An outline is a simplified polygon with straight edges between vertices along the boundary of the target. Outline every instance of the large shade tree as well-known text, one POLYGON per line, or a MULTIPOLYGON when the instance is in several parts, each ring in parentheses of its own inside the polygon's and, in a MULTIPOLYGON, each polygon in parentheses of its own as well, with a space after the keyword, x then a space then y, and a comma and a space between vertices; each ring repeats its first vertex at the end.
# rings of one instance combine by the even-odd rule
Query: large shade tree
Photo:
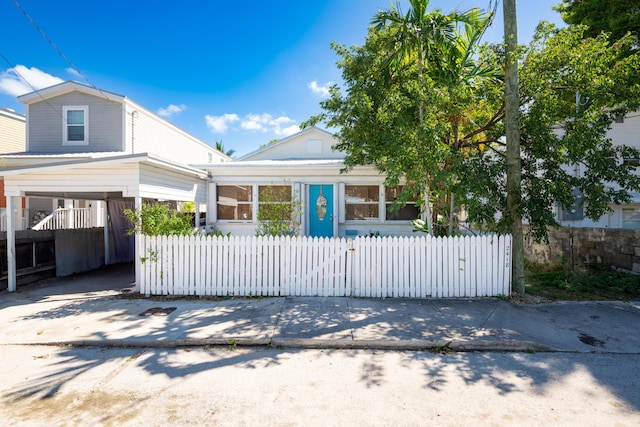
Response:
POLYGON ((439 219, 445 223, 436 232, 452 232, 455 187, 457 183, 456 165, 460 163, 460 155, 477 148, 478 135, 492 118, 475 114, 472 104, 478 102, 477 94, 483 91, 483 79, 495 80, 498 74, 492 64, 481 64, 474 55, 477 45, 492 16, 477 9, 446 14, 439 10, 428 11, 428 0, 412 0, 410 10, 404 15, 398 5, 375 15, 365 46, 348 48, 334 43, 333 48, 342 59, 339 63, 348 90, 344 98, 337 86, 332 88, 330 98, 322 103, 325 113, 311 119, 307 124, 323 120, 330 126, 338 128, 339 148, 347 152, 346 165, 372 164, 387 175, 387 185, 397 185, 401 180, 406 182, 404 197, 417 192, 423 195, 422 205, 426 213, 428 231, 433 233, 432 219, 439 219))
POLYGON ((640 0, 563 0, 555 9, 559 11, 563 19, 567 24, 574 25, 587 25, 585 35, 589 37, 597 37, 601 32, 610 33, 613 40, 618 40, 625 36, 628 32, 637 37, 640 35, 640 0))
MULTIPOLYGON (((530 46, 522 52, 523 58, 520 70, 520 157, 522 161, 522 199, 519 208, 530 229, 530 234, 538 240, 546 240, 548 227, 558 225, 551 208, 556 204, 567 207, 575 205, 577 197, 581 199, 586 217, 596 220, 611 209, 611 204, 631 202, 630 192, 640 192, 640 178, 637 173, 637 159, 640 155, 637 148, 616 144, 608 138, 607 133, 617 118, 637 110, 640 105, 640 87, 637 83, 637 70, 640 65, 638 55, 620 55, 636 42, 633 37, 626 37, 612 43, 604 33, 595 38, 585 37, 584 26, 571 26, 559 31, 549 24, 541 24, 530 46)), ((504 167, 505 157, 500 149, 468 158, 463 165, 468 177, 462 184, 466 186, 461 192, 469 195, 465 201, 471 219, 492 229, 508 231, 504 217, 506 201, 503 195, 507 194, 504 167), (476 184, 478 178, 490 184, 483 188, 476 184)), ((501 124, 491 131, 498 135, 504 133, 501 124)))

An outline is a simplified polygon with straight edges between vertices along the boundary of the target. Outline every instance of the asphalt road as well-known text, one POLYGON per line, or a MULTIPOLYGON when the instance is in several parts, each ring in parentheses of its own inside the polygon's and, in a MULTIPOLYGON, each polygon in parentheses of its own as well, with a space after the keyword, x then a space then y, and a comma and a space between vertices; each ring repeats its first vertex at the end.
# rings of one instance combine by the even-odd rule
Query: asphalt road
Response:
POLYGON ((540 353, 448 353, 353 350, 300 350, 253 348, 198 347, 174 349, 94 348, 0 345, 2 379, 0 386, 0 418, 5 426, 171 425, 288 426, 328 426, 357 425, 361 426, 488 425, 610 425, 627 426, 640 425, 640 354, 540 353))

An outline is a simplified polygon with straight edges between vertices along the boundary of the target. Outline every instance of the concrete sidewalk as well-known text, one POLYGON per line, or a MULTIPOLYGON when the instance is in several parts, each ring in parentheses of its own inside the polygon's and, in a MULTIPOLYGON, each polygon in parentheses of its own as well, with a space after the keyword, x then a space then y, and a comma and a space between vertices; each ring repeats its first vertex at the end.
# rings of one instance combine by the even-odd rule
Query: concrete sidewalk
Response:
POLYGON ((196 299, 152 299, 130 296, 132 272, 111 268, 95 273, 75 276, 22 287, 15 293, 0 292, 0 344, 56 344, 98 346, 143 346, 162 347, 216 345, 231 345, 318 348, 374 348, 408 350, 449 348, 454 351, 543 351, 640 353, 640 302, 568 302, 532 305, 517 305, 495 299, 368 299, 338 297, 289 297, 226 299, 217 301, 196 299))

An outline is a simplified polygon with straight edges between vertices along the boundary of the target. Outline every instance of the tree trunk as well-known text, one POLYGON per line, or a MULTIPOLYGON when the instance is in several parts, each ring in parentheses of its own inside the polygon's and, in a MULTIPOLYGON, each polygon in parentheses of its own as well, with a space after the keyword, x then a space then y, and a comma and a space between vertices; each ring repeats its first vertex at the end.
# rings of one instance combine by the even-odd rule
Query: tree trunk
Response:
POLYGON ((517 27, 516 0, 503 0, 504 29, 506 61, 505 70, 505 106, 506 154, 507 194, 506 219, 510 222, 513 241, 512 252, 512 290, 519 293, 525 293, 524 278, 524 244, 521 207, 521 169, 520 146, 519 116, 518 75, 518 64, 516 55, 517 39, 517 27))

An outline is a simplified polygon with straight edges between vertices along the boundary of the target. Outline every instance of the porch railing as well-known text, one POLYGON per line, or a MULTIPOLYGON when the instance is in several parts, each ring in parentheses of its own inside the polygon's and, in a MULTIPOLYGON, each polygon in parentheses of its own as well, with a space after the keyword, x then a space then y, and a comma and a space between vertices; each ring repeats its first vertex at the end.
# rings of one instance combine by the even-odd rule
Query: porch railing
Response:
POLYGON ((91 208, 58 208, 52 212, 31 228, 34 230, 51 230, 68 229, 91 228, 91 208))

